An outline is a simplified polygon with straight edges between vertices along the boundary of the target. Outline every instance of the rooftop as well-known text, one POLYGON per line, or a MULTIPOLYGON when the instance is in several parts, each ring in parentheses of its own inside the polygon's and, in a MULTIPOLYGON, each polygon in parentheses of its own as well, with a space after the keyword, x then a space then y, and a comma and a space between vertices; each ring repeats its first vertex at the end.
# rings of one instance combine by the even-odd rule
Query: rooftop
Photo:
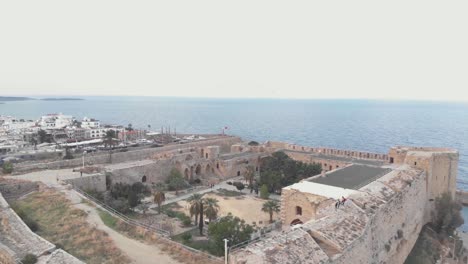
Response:
POLYGON ((304 181, 289 186, 282 189, 288 190, 292 189, 297 190, 301 192, 308 193, 328 198, 339 199, 343 197, 347 197, 352 194, 356 194, 358 191, 322 184, 308 181, 304 181))
POLYGON ((352 189, 357 190, 375 180, 385 175, 392 171, 391 169, 387 168, 378 167, 355 164, 338 170, 327 173, 325 177, 315 177, 309 181, 313 182, 348 189, 352 189))

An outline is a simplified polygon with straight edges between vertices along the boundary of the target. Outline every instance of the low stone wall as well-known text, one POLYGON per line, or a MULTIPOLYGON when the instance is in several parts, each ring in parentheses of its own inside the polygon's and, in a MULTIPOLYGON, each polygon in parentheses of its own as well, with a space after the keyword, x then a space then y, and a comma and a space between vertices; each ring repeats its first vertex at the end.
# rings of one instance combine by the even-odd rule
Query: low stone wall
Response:
POLYGON ((24 181, 10 181, 7 183, 0 183, 0 192, 3 196, 4 198, 9 200, 18 198, 33 191, 38 189, 39 187, 38 183, 34 182, 24 181))
POLYGON ((99 174, 87 175, 83 176, 83 177, 65 180, 65 182, 69 183, 75 187, 76 187, 83 190, 91 190, 99 192, 103 192, 106 191, 106 177, 105 173, 97 173, 99 174))
MULTIPOLYGON (((190 147, 197 147, 214 145, 218 145, 222 148, 242 141, 239 137, 224 136, 222 137, 213 138, 185 144, 172 145, 156 148, 141 149, 132 151, 131 149, 125 152, 116 152, 111 155, 108 153, 90 153, 85 155, 85 164, 90 165, 98 164, 115 163, 138 160, 149 158, 156 153, 190 147)), ((82 157, 69 160, 61 160, 52 162, 22 163, 15 164, 13 174, 22 174, 36 170, 57 169, 78 167, 82 165, 82 157)))

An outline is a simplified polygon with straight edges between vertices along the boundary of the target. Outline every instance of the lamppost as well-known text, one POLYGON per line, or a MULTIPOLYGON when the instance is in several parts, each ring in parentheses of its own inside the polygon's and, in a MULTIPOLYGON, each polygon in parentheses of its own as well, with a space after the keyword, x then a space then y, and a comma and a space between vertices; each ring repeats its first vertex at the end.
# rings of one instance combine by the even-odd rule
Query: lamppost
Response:
POLYGON ((227 242, 228 244, 228 239, 224 239, 225 245, 225 264, 229 263, 228 262, 228 249, 227 242))
POLYGON ((84 169, 85 165, 85 158, 84 160, 85 154, 88 152, 84 151, 82 155, 82 166, 84 169))

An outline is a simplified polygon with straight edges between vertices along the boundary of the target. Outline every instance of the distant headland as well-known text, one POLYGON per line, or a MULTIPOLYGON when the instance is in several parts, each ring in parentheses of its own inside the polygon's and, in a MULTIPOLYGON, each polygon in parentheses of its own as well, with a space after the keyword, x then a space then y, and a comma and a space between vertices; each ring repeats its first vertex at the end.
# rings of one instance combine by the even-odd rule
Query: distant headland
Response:
POLYGON ((70 101, 81 100, 85 100, 81 98, 42 98, 39 100, 48 101, 70 101))
POLYGON ((11 101, 22 101, 33 100, 52 101, 70 101, 83 100, 85 99, 79 98, 39 98, 39 99, 27 97, 14 97, 0 96, 0 102, 11 101))
POLYGON ((23 97, 10 97, 0 96, 0 101, 19 101, 34 100, 33 98, 23 97))

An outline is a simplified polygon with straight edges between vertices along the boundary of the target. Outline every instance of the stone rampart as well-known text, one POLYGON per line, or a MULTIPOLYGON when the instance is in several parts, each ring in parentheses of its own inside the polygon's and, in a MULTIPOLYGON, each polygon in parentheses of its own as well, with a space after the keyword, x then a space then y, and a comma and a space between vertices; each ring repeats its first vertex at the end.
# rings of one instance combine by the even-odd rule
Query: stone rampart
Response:
MULTIPOLYGON (((129 150, 125 152, 115 152, 110 155, 109 153, 90 153, 85 155, 85 164, 88 165, 125 162, 130 161, 145 159, 149 158, 156 153, 173 150, 192 147, 202 147, 214 145, 219 145, 221 149, 223 149, 241 141, 240 137, 224 136, 223 137, 211 138, 190 143, 170 145, 158 148, 152 148, 133 150, 129 150)), ((82 157, 69 160, 62 160, 51 162, 43 162, 31 163, 33 162, 15 164, 14 174, 21 174, 36 170, 57 169, 78 167, 82 165, 82 157)))
MULTIPOLYGON (((346 248, 337 258, 332 260, 331 263, 338 264, 348 264, 350 259, 355 263, 403 263, 413 247, 417 239, 422 228, 427 222, 424 211, 427 202, 426 181, 426 174, 422 173, 414 177, 410 184, 402 182, 402 188, 393 193, 392 197, 383 205, 377 209, 374 214, 370 216, 364 231, 360 237, 346 248)), ((374 188, 380 183, 376 182, 370 186, 374 188)), ((383 179, 383 182, 390 179, 383 179)), ((381 199, 385 199, 383 194, 381 199)))

